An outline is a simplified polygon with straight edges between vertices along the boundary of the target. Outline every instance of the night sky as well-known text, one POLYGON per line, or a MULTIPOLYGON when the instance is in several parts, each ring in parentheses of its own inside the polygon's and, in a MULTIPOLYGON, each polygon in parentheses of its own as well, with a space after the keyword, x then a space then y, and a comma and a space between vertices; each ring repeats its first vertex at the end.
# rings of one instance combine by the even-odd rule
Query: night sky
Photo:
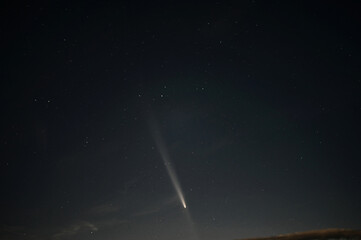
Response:
POLYGON ((87 239, 102 240, 124 239, 129 240, 211 240, 256 237, 326 228, 361 228, 361 10, 356 1, 257 1, 197 2, 167 1, 167 3, 107 1, 48 1, 44 4, 24 3, 2 4, 0 12, 1 59, 0 72, 1 109, 0 176, 0 238, 10 240, 30 239, 45 240, 87 239), (174 179, 178 182, 188 208, 183 207, 174 179))

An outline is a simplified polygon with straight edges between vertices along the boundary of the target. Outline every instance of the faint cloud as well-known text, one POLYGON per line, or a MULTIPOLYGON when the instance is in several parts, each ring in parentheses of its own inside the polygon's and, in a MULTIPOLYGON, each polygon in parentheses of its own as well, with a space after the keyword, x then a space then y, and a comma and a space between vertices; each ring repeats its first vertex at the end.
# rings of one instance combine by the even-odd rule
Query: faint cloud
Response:
POLYGON ((160 208, 153 208, 155 209, 150 209, 137 212, 132 215, 134 217, 149 215, 160 211, 160 208))
POLYGON ((167 198, 162 201, 161 206, 155 206, 151 208, 144 209, 140 211, 136 212, 132 214, 132 217, 136 217, 149 215, 154 214, 161 211, 164 207, 166 207, 170 205, 174 205, 174 203, 178 201, 178 198, 175 194, 174 196, 167 198))
POLYGON ((73 224, 63 229, 57 233, 55 233, 52 237, 52 239, 56 240, 72 238, 77 235, 88 231, 90 232, 94 232, 98 231, 98 228, 93 224, 89 222, 83 221, 81 221, 73 224))
POLYGON ((122 225, 129 223, 129 220, 125 219, 121 219, 113 218, 114 219, 109 219, 98 221, 97 222, 97 226, 99 226, 101 228, 114 227, 122 225))
POLYGON ((111 203, 107 203, 105 204, 99 205, 94 207, 90 209, 90 213, 92 214, 99 215, 103 215, 112 213, 117 212, 119 211, 120 207, 111 203))

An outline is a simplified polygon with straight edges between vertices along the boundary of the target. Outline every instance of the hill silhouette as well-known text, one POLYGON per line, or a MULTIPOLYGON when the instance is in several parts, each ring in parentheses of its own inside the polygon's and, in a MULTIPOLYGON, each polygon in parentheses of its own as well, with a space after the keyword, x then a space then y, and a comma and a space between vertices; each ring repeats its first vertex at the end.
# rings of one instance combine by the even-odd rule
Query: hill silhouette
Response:
POLYGON ((256 238, 236 239, 237 240, 322 240, 327 240, 325 239, 332 240, 361 240, 361 230, 339 229, 324 229, 322 230, 318 230, 303 232, 299 232, 288 234, 284 234, 276 236, 256 238))

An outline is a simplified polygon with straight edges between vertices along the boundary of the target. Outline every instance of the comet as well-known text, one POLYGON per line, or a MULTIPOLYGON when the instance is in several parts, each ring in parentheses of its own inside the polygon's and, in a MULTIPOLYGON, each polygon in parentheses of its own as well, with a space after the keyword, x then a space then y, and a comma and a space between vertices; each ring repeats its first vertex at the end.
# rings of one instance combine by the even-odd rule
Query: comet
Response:
POLYGON ((187 205, 184 197, 182 189, 174 168, 171 161, 170 156, 167 150, 160 131, 155 118, 154 119, 154 115, 151 115, 149 123, 150 123, 150 128, 156 144, 157 149, 158 149, 172 184, 174 188, 178 198, 184 209, 183 211, 185 214, 186 219, 189 224, 190 229, 193 235, 192 239, 200 240, 200 238, 194 222, 191 215, 190 210, 187 205))
POLYGON ((179 199, 184 209, 186 209, 187 205, 178 178, 170 160, 170 158, 168 153, 166 147, 156 123, 156 122, 153 117, 151 123, 151 127, 153 131, 153 137, 154 137, 157 149, 158 149, 169 176, 172 184, 179 199))

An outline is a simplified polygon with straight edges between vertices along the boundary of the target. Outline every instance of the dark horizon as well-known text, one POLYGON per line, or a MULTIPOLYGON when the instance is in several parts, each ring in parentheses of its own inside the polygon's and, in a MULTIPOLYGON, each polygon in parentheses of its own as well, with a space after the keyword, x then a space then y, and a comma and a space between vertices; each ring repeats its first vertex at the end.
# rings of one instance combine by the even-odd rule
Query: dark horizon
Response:
POLYGON ((343 229, 323 229, 321 230, 317 230, 302 232, 283 234, 276 236, 259 237, 257 238, 241 239, 244 240, 315 240, 315 239, 319 240, 324 239, 351 239, 355 240, 357 239, 361 239, 361 230, 343 229))
POLYGON ((1 129, 0 176, 1 180, 0 217, 0 238, 12 240, 29 239, 73 239, 182 240, 186 239, 209 240, 259 237, 326 228, 361 229, 361 84, 360 33, 361 25, 360 4, 353 1, 252 1, 193 3, 174 1, 164 3, 120 1, 116 2, 96 1, 82 2, 52 1, 41 4, 26 2, 1 3, 0 26, 2 47, 1 82, 1 129), (158 125, 156 131, 149 126, 153 117, 158 125))

